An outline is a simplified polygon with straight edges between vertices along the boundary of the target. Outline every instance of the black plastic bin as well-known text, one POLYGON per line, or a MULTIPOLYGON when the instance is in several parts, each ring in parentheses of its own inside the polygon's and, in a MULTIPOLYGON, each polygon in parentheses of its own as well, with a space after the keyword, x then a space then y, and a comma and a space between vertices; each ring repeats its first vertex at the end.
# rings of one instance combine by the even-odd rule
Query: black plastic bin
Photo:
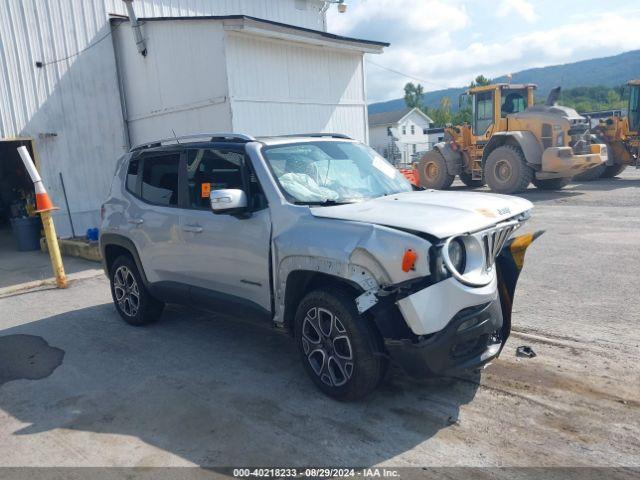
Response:
POLYGON ((13 235, 17 243, 19 251, 31 251, 40 249, 40 243, 42 224, 39 216, 34 217, 20 218, 14 218, 10 220, 13 235))

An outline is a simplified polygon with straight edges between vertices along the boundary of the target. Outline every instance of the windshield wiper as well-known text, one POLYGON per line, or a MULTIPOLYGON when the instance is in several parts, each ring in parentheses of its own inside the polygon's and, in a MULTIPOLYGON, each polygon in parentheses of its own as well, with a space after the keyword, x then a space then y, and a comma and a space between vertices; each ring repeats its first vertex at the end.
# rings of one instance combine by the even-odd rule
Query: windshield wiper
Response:
POLYGON ((327 206, 344 205, 353 203, 355 202, 345 201, 341 202, 334 200, 327 199, 323 201, 298 201, 294 202, 295 205, 318 206, 327 206))

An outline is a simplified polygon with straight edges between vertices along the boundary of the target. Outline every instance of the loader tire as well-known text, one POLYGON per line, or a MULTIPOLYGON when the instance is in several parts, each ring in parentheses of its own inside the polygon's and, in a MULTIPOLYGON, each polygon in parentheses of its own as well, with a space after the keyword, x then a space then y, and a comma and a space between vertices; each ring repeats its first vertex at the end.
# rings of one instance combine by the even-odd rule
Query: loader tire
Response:
POLYGON ((449 188, 454 180, 455 176, 448 173, 445 160, 441 153, 435 149, 426 153, 418 162, 418 169, 420 185, 424 188, 431 189, 441 190, 449 188))
POLYGON ((485 182, 482 180, 476 180, 472 179, 472 174, 465 172, 461 172, 459 175, 460 180, 467 186, 473 188, 477 188, 481 187, 485 185, 485 182))
POLYGON ((542 180, 534 178, 532 181, 535 187, 541 190, 560 190, 571 182, 572 178, 568 177, 569 178, 562 178, 546 179, 542 180))
POLYGON ((534 176, 534 172, 532 168, 527 165, 524 155, 518 146, 505 145, 498 147, 490 153, 486 161, 484 169, 484 177, 489 188, 496 193, 509 194, 520 192, 525 190, 531 182, 534 176))
POLYGON ((615 177, 624 171, 627 166, 626 164, 617 164, 619 165, 606 166, 603 173, 601 174, 601 178, 606 179, 615 177))
POLYGON ((591 168, 580 174, 575 176, 573 180, 581 182, 592 181, 599 179, 603 175, 607 168, 606 164, 603 163, 595 167, 591 168))

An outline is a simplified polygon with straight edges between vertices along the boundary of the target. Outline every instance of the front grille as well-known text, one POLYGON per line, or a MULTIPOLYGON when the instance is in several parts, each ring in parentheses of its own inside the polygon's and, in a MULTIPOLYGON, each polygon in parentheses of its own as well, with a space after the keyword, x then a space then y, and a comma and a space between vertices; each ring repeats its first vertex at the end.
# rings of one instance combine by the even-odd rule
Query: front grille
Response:
POLYGON ((484 266, 486 270, 490 270, 495 262, 495 259, 512 233, 519 227, 519 223, 515 222, 508 222, 508 223, 497 226, 489 230, 480 233, 484 256, 484 266))
POLYGON ((589 125, 581 123, 572 126, 568 131, 570 139, 569 145, 572 147, 573 153, 577 155, 590 154, 590 140, 589 125))

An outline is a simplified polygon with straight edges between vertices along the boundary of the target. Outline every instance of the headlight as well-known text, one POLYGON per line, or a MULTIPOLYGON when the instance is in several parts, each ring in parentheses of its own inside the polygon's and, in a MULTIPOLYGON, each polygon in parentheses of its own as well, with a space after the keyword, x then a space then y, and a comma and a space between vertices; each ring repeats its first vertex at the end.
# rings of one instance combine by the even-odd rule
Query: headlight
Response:
POLYGON ((450 242, 448 248, 449 258, 454 268, 460 273, 464 273, 465 253, 464 246, 458 238, 450 242))
POLYGON ((449 238, 442 247, 442 257, 444 265, 450 274, 455 274, 463 275, 465 268, 466 254, 464 245, 460 238, 449 238))

